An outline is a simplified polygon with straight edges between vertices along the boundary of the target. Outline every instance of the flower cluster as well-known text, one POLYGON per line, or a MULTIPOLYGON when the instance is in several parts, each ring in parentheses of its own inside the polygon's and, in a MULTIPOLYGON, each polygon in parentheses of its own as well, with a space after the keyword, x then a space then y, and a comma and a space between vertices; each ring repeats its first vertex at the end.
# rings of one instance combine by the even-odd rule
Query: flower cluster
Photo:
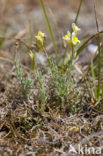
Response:
POLYGON ((45 40, 45 34, 40 31, 39 31, 37 35, 38 36, 35 36, 37 43, 39 43, 42 47, 45 40))
POLYGON ((67 34, 63 37, 63 40, 65 40, 69 43, 73 43, 71 44, 75 45, 77 44, 80 43, 80 41, 77 36, 77 32, 81 30, 80 29, 74 22, 72 25, 72 31, 73 29, 72 35, 68 30, 67 34))

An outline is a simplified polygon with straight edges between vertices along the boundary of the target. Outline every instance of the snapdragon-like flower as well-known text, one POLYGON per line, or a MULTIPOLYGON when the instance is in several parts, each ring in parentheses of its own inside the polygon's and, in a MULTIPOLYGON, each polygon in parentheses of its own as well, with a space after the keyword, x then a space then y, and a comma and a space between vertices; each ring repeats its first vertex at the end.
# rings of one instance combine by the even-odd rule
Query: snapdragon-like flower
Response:
POLYGON ((45 39, 45 34, 40 31, 39 31, 37 35, 36 37, 35 35, 36 40, 39 44, 43 46, 43 43, 45 39))
POLYGON ((72 23, 72 28, 74 33, 75 31, 76 35, 79 30, 80 32, 80 28, 74 23, 72 23))
POLYGON ((71 42, 71 35, 69 31, 67 33, 63 38, 63 40, 65 40, 69 42, 71 42))
POLYGON ((45 34, 40 31, 39 31, 37 35, 37 36, 41 36, 43 39, 45 36, 45 34))
POLYGON ((80 43, 80 41, 76 35, 75 32, 73 32, 71 38, 72 44, 75 45, 79 43, 80 43))
POLYGON ((77 32, 81 30, 80 29, 74 22, 72 25, 72 31, 73 29, 72 35, 68 30, 67 34, 63 37, 63 41, 64 40, 68 41, 68 43, 72 43, 74 45, 78 44, 79 42, 80 44, 80 41, 77 36, 77 32))

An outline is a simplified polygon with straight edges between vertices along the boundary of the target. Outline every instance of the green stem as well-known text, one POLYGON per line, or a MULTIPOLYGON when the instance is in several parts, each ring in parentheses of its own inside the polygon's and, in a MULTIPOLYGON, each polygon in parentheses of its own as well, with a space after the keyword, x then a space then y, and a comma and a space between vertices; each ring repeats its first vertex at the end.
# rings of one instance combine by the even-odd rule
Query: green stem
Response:
POLYGON ((46 11, 45 6, 44 8, 44 4, 42 0, 40 0, 40 4, 42 8, 44 15, 48 28, 52 42, 53 45, 56 58, 57 66, 58 64, 58 60, 59 62, 58 57, 56 45, 53 34, 50 24, 46 11))
POLYGON ((75 25, 77 22, 80 11, 82 3, 83 0, 80 0, 80 2, 76 16, 75 20, 74 21, 75 25))
POLYGON ((96 24, 98 36, 98 82, 97 95, 97 99, 99 99, 100 95, 100 90, 101 84, 100 86, 101 76, 101 52, 100 41, 100 37, 99 26, 97 16, 96 9, 95 0, 93 1, 94 3, 94 9, 96 24))
POLYGON ((75 48, 73 44, 72 45, 72 60, 74 60, 75 52, 75 48))
POLYGON ((97 98, 99 98, 100 92, 100 87, 101 73, 101 53, 100 40, 100 35, 98 33, 98 54, 99 52, 98 57, 98 85, 97 98))
POLYGON ((69 46, 69 44, 67 44, 65 51, 63 58, 63 64, 64 66, 65 59, 69 46))
POLYGON ((94 90, 95 96, 97 100, 97 91, 96 82, 94 69, 93 58, 91 60, 91 71, 93 80, 94 90))
POLYGON ((36 63, 34 63, 35 59, 33 58, 31 61, 31 69, 34 70, 35 66, 34 64, 36 63))

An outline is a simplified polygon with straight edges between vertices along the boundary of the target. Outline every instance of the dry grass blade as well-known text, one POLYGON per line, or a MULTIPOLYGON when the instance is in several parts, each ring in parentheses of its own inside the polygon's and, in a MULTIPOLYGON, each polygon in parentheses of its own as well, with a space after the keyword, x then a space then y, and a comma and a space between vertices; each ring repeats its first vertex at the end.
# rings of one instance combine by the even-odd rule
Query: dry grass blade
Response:
POLYGON ((14 38, 16 39, 20 39, 21 38, 26 34, 27 30, 26 29, 22 29, 24 30, 19 31, 15 37, 14 38))
POLYGON ((5 39, 10 40, 10 39, 14 41, 12 42, 16 41, 20 41, 25 47, 29 49, 33 49, 34 48, 35 50, 35 47, 30 46, 22 39, 20 38, 26 33, 23 31, 21 32, 20 32, 15 36, 1 36, 0 34, 0 39, 5 39))

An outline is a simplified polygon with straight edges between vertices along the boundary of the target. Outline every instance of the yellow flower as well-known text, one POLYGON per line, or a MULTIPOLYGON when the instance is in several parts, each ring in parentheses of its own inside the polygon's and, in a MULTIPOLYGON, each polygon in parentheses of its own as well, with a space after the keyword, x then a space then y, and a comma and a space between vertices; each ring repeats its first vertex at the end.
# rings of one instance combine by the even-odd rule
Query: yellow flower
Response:
POLYGON ((75 45, 79 43, 80 43, 80 41, 76 35, 74 31, 72 34, 72 37, 71 41, 72 39, 72 44, 75 45))
POLYGON ((36 40, 39 44, 43 46, 43 43, 45 39, 45 34, 40 31, 39 31, 37 35, 36 37, 35 35, 36 40))
POLYGON ((63 38, 63 40, 65 40, 69 42, 71 41, 71 35, 69 31, 67 33, 63 38))
POLYGON ((38 36, 39 36, 43 38, 45 37, 45 34, 40 31, 39 31, 37 35, 38 36))
POLYGON ((43 44, 44 39, 40 36, 35 36, 36 39, 38 43, 40 43, 42 46, 43 44))
POLYGON ((74 33, 75 31, 76 35, 79 30, 80 32, 80 28, 74 23, 72 23, 72 28, 74 33))
POLYGON ((77 31, 80 31, 80 27, 79 29, 75 23, 73 23, 72 26, 73 31, 72 34, 68 31, 67 34, 63 37, 63 41, 64 40, 68 41, 68 43, 72 43, 74 45, 78 44, 79 42, 80 44, 80 41, 77 36, 77 31))

